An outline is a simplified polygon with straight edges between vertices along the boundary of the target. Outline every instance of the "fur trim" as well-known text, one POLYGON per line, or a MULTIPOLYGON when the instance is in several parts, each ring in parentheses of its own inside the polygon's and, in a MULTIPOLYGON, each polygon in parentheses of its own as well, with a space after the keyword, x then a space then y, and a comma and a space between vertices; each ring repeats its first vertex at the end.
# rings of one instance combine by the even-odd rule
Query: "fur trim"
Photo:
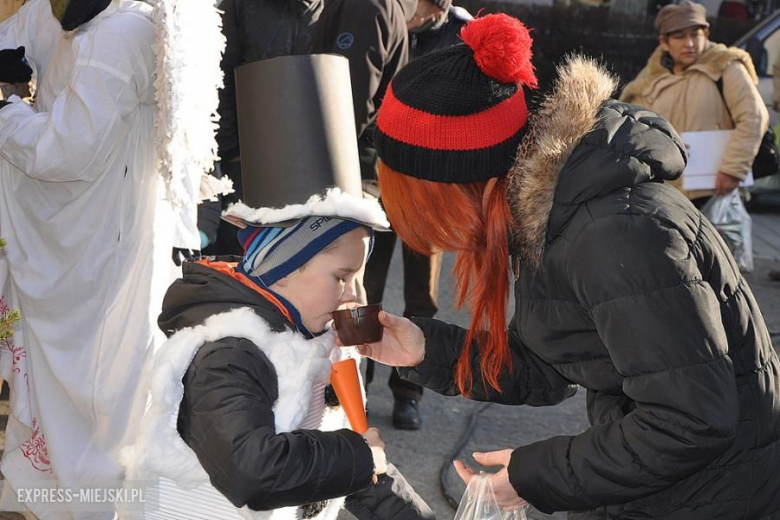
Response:
POLYGON ((221 31, 221 19, 213 0, 153 0, 152 18, 155 28, 154 52, 156 57, 156 65, 154 85, 157 110, 155 130, 156 156, 166 189, 166 197, 174 208, 193 206, 200 201, 201 176, 210 171, 217 158, 216 132, 218 127, 218 91, 223 85, 223 76, 220 66, 221 55, 225 45, 225 38, 221 31))
POLYGON ((549 217, 553 206, 555 190, 560 173, 571 153, 581 140, 596 124, 599 110, 604 101, 610 98, 617 85, 616 80, 592 59, 574 56, 566 60, 558 69, 559 76, 552 93, 548 95, 529 123, 529 130, 522 143, 515 164, 509 173, 508 196, 512 213, 518 228, 515 238, 522 260, 535 267, 540 264, 544 249, 549 217))
MULTIPOLYGON (((758 84, 758 77, 750 55, 743 50, 733 47, 727 47, 720 43, 709 42, 705 51, 696 63, 689 68, 693 70, 698 70, 706 74, 714 81, 718 81, 722 76, 724 72, 734 61, 738 61, 744 65, 754 84, 758 84)), ((668 76, 672 73, 662 65, 663 49, 659 46, 650 57, 647 64, 633 81, 626 86, 621 95, 621 99, 631 102, 631 100, 652 90, 655 83, 664 77, 668 76)))
MULTIPOLYGON (((309 341, 298 333, 291 331, 277 333, 272 331, 266 321, 247 308, 241 308, 209 317, 202 325, 180 330, 159 348, 145 367, 141 388, 149 390, 143 397, 146 401, 144 414, 138 426, 134 444, 121 450, 120 461, 125 466, 127 481, 149 481, 159 478, 170 479, 183 491, 208 488, 208 493, 197 495, 203 498, 213 494, 209 478, 192 450, 179 435, 176 424, 184 389, 182 379, 200 347, 204 344, 226 337, 246 338, 258 346, 274 365, 278 378, 279 398, 273 406, 276 432, 290 432, 297 428, 307 416, 313 385, 328 383, 330 375, 332 363, 348 357, 359 358, 355 349, 336 349, 332 331, 309 341)), ((239 512, 242 517, 254 519, 297 519, 297 508, 293 507, 266 512, 256 512, 244 507, 239 512)), ((326 410, 320 430, 331 431, 349 426, 344 412, 340 409, 326 410)), ((343 504, 343 498, 330 501, 329 506, 317 518, 334 519, 343 504)), ((226 499, 220 493, 217 498, 226 499)))
POLYGON ((221 214, 224 219, 238 225, 266 225, 292 221, 313 216, 326 216, 337 217, 356 221, 380 231, 390 230, 390 225, 384 212, 378 202, 374 199, 360 198, 342 191, 338 188, 329 188, 324 195, 312 195, 305 204, 294 204, 279 208, 252 208, 241 202, 233 204, 221 214))
POLYGON ((219 178, 209 174, 202 174, 199 192, 199 197, 201 201, 216 201, 219 195, 226 195, 234 192, 233 183, 231 179, 226 176, 219 178))

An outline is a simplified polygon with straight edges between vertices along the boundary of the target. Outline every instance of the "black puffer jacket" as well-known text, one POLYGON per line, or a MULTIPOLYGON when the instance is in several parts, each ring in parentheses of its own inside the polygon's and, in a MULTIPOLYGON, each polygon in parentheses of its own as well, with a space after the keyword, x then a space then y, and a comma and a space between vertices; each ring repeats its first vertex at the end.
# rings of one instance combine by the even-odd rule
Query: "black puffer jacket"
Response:
MULTIPOLYGON (((244 338, 229 337, 204 344, 197 352, 184 377, 184 395, 178 417, 177 429, 207 472, 214 487, 222 493, 237 507, 247 506, 256 511, 306 504, 309 511, 317 511, 323 506, 317 502, 348 495, 346 506, 357 518, 371 520, 417 520, 434 518, 429 508, 391 464, 376 485, 372 484, 374 466, 371 451, 361 435, 345 429, 332 432, 313 430, 298 430, 291 432, 276 432, 273 406, 279 396, 276 372, 270 360, 254 343, 244 338)), ((233 278, 205 265, 189 262, 183 264, 183 278, 176 281, 167 291, 158 324, 168 336, 183 328, 202 324, 208 317, 242 307, 249 307, 277 333, 289 329, 288 323, 279 309, 250 288, 233 278)))
POLYGON ((308 54, 316 25, 324 6, 323 0, 224 0, 218 5, 222 12, 222 31, 226 38, 226 46, 221 63, 224 76, 224 88, 219 91, 219 103, 220 125, 217 136, 220 158, 224 161, 229 161, 240 156, 238 133, 234 68, 251 60, 274 58, 278 56, 308 54))
MULTIPOLYGON (((637 107, 608 100, 615 83, 591 63, 575 59, 562 68, 557 91, 542 106, 511 176, 510 199, 519 228, 520 277, 516 284, 516 310, 509 332, 514 361, 512 373, 505 375, 501 397, 477 385, 474 398, 533 405, 554 404, 571 392, 570 383, 585 387, 591 428, 577 436, 557 437, 515 449, 509 469, 510 479, 518 494, 544 512, 571 511, 569 519, 749 520, 778 518, 780 504, 780 364, 753 295, 718 233, 682 195, 664 181, 678 177, 686 163, 684 144, 664 119, 637 107)), ((425 362, 414 369, 401 371, 408 379, 448 395, 457 393, 450 376, 466 331, 439 322, 419 320, 427 341, 425 362)), ((507 445, 520 441, 507 432, 507 445)))
POLYGON ((374 121, 391 79, 408 61, 408 39, 406 23, 415 13, 417 0, 327 0, 312 42, 311 53, 333 53, 341 55, 349 59, 353 102, 362 176, 366 179, 373 179, 376 157, 373 141, 374 121))

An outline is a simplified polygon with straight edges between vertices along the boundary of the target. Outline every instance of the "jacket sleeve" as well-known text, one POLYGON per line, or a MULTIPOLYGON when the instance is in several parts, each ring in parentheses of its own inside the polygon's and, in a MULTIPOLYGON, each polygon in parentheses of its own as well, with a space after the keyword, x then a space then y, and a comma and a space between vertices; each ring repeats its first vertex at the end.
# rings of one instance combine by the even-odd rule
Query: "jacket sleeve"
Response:
POLYGON ((355 494, 348 496, 345 505, 346 509, 359 520, 434 520, 435 516, 428 505, 415 491, 393 464, 388 463, 386 473, 378 477, 377 483, 355 494))
POLYGON ((362 436, 349 430, 326 432, 314 430, 299 430, 288 433, 276 432, 273 405, 278 396, 276 375, 272 365, 251 341, 227 338, 217 343, 203 345, 185 376, 186 423, 190 425, 185 440, 195 453, 216 488, 237 507, 247 506, 254 510, 268 510, 288 506, 295 506, 352 494, 371 485, 374 468, 371 451, 362 436))
POLYGON ((151 84, 153 61, 151 52, 139 52, 139 45, 153 41, 153 29, 151 24, 128 25, 132 35, 114 34, 113 27, 100 27, 92 36, 92 41, 79 51, 84 58, 77 60, 64 88, 54 101, 49 112, 36 112, 24 102, 15 102, 0 111, 0 155, 30 177, 48 182, 93 181, 103 173, 106 159, 119 148, 127 145, 125 138, 131 129, 135 119, 129 116, 143 103, 152 103, 151 84))
POLYGON ((222 161, 229 161, 240 156, 240 152, 238 136, 236 98, 234 69, 242 62, 240 35, 237 25, 237 14, 234 0, 225 0, 219 5, 222 12, 222 31, 226 39, 226 45, 220 65, 224 75, 224 86, 219 92, 219 99, 218 112, 220 117, 217 138, 219 156, 222 161))
MULTIPOLYGON (((512 358, 512 370, 502 372, 499 382, 502 392, 498 393, 483 381, 479 375, 480 358, 476 344, 472 349, 472 371, 476 379, 469 399, 481 401, 490 401, 505 404, 527 404, 533 406, 542 406, 556 404, 576 393, 576 386, 565 379, 549 365, 545 363, 523 345, 515 329, 511 327, 509 331, 509 341, 512 358)), ((399 373, 403 378, 447 396, 459 395, 459 391, 454 379, 455 368, 467 334, 465 329, 433 319, 416 318, 412 320, 423 330, 426 343, 426 353, 423 362, 415 368, 398 368, 399 373)))
MULTIPOLYGON (((605 505, 625 503, 658 492, 695 473, 723 454, 734 443, 739 419, 739 405, 733 365, 728 355, 727 337, 721 319, 721 305, 711 286, 703 279, 691 250, 678 231, 666 227, 649 216, 618 216, 592 222, 578 237, 567 256, 570 283, 579 300, 587 309, 617 371, 624 377, 622 391, 637 407, 617 421, 592 427, 577 436, 557 437, 515 449, 509 467, 509 478, 519 495, 544 512, 588 509, 605 505)), ((701 232, 715 235, 711 227, 701 232)))
POLYGON ((751 168, 769 122, 768 113, 761 96, 743 64, 737 60, 726 68, 723 74, 723 97, 731 115, 735 128, 724 153, 720 168, 721 172, 740 179, 744 179, 751 168))

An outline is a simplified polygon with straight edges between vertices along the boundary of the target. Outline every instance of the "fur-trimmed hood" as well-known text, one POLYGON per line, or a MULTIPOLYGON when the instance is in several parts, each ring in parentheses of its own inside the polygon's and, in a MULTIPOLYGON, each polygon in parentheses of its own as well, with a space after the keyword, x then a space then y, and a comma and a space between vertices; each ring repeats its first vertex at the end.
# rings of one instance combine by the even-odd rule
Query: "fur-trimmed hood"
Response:
MULTIPOLYGON (((720 43, 709 42, 699 59, 688 69, 702 72, 708 76, 715 82, 722 78, 724 72, 735 60, 743 64, 754 84, 758 84, 758 77, 750 55, 743 50, 733 47, 728 47, 720 43)), ((643 95, 653 90, 656 83, 660 80, 672 74, 670 70, 664 66, 662 62, 665 51, 659 45, 649 59, 647 63, 635 80, 628 84, 622 93, 621 98, 630 100, 634 97, 643 95)))
POLYGON ((515 252, 526 265, 538 266, 547 243, 558 235, 580 205, 595 197, 642 182, 661 179, 670 180, 679 177, 688 161, 684 144, 668 122, 651 112, 610 99, 617 86, 616 80, 593 60, 582 57, 571 57, 559 67, 557 84, 529 121, 529 130, 522 143, 515 164, 509 174, 507 196, 516 225, 515 252))

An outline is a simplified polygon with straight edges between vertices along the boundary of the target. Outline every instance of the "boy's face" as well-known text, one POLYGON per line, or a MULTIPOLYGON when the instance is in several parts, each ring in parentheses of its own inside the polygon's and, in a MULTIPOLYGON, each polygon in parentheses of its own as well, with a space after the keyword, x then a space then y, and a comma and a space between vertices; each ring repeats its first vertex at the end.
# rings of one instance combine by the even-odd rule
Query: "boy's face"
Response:
POLYGON ((369 232, 362 227, 346 233, 334 242, 332 247, 316 255, 301 268, 272 285, 271 289, 289 301, 299 311, 304 326, 313 333, 321 333, 332 318, 331 313, 336 310, 345 308, 356 301, 358 276, 365 264, 369 248, 369 232))

